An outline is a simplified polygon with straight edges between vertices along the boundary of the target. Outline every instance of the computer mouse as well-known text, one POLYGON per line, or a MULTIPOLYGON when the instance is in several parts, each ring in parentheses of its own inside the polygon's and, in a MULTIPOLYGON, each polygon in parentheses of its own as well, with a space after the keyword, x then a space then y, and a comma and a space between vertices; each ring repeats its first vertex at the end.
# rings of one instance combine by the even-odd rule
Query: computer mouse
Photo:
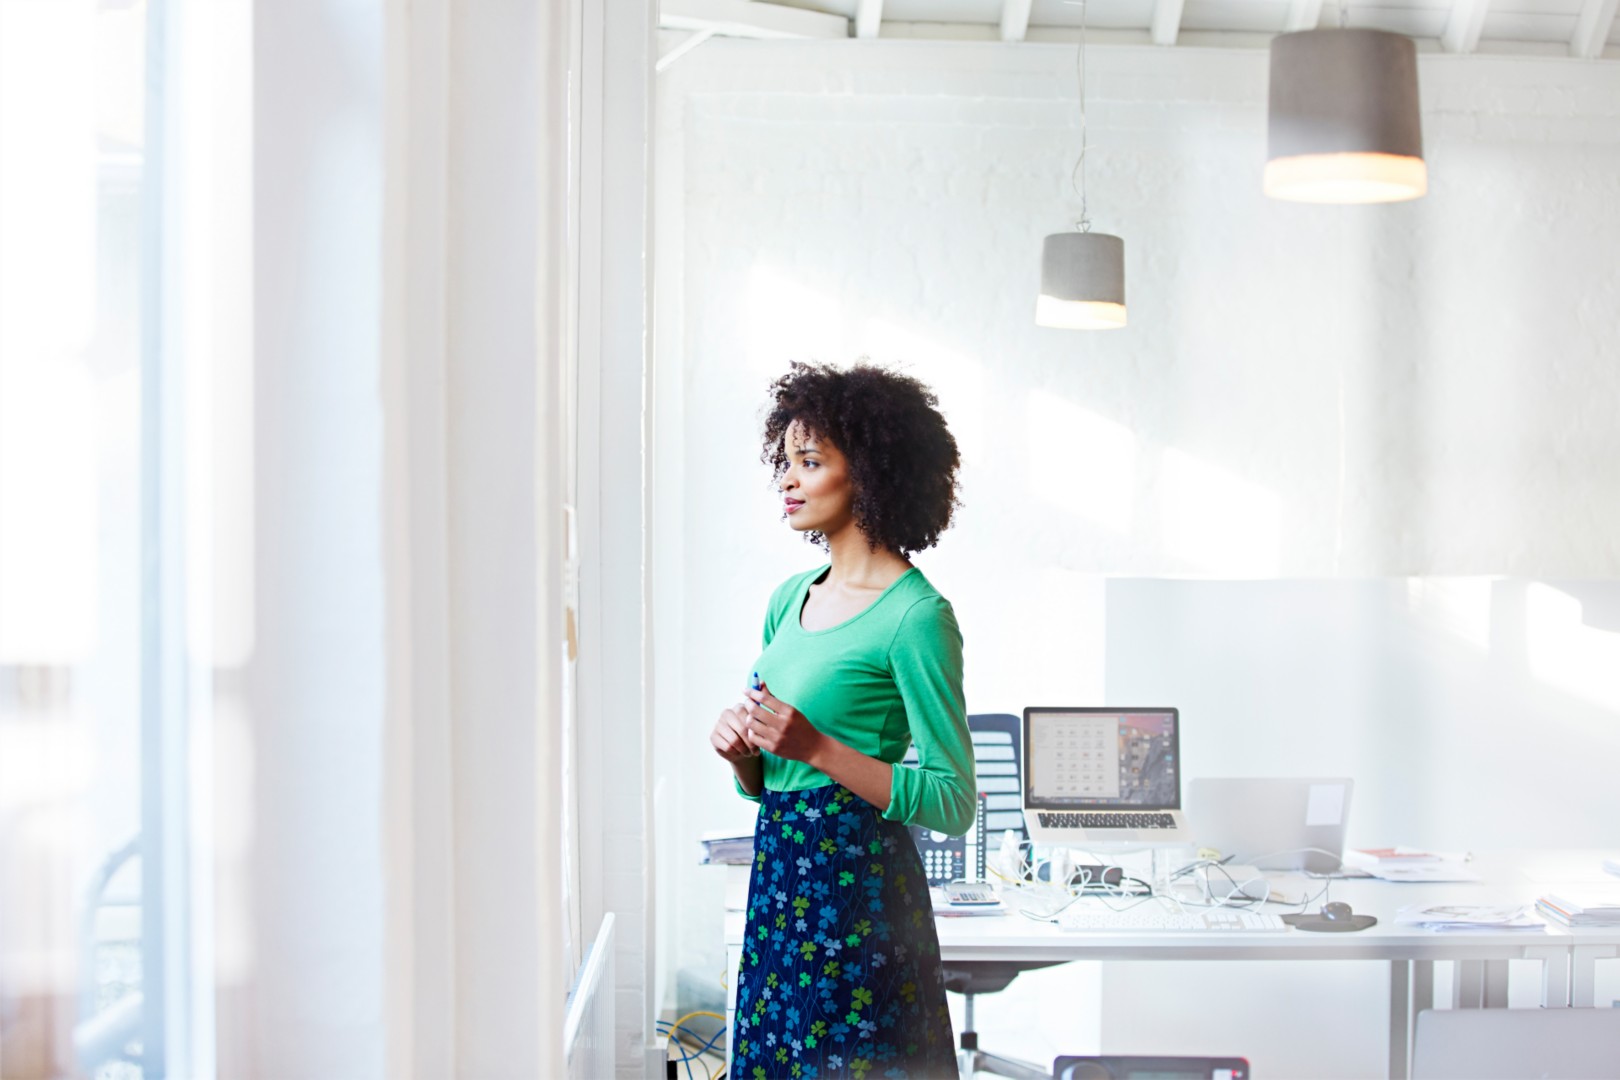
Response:
POLYGON ((1353 913, 1349 904, 1341 902, 1327 902, 1315 913, 1286 914, 1280 917, 1287 924, 1302 930, 1318 932, 1351 932, 1364 930, 1377 924, 1377 918, 1371 915, 1353 913))

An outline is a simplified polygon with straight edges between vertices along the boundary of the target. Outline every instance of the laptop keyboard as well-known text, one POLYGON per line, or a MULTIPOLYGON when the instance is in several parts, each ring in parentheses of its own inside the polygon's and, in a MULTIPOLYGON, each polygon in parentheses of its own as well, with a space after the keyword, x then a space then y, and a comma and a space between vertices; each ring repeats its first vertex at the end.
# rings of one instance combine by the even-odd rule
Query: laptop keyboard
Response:
POLYGON ((1040 826, 1050 828, 1174 828, 1174 819, 1172 814, 1164 812, 1130 813, 1102 812, 1036 812, 1040 826))

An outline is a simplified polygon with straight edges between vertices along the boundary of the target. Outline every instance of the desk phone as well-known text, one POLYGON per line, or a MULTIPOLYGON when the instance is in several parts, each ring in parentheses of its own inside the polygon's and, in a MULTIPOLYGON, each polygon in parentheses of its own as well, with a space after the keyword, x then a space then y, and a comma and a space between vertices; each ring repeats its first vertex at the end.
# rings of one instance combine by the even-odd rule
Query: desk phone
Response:
POLYGON ((928 884, 933 888, 968 878, 970 870, 975 879, 982 880, 986 871, 985 845, 986 797, 981 793, 978 798, 975 823, 969 833, 961 837, 954 837, 919 826, 910 826, 910 832, 922 861, 928 884))

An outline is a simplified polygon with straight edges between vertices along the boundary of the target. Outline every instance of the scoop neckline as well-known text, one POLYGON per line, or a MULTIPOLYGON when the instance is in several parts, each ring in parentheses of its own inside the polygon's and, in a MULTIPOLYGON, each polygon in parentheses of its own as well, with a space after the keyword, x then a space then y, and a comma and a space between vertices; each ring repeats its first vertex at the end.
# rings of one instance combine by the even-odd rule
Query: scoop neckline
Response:
POLYGON ((858 621, 882 603, 889 593, 912 573, 920 572, 918 566, 912 565, 884 589, 868 606, 849 618, 835 625, 817 630, 809 630, 802 626, 802 609, 807 600, 809 587, 831 569, 831 563, 829 563, 807 577, 793 608, 794 624, 799 633, 810 636, 832 633, 858 621))

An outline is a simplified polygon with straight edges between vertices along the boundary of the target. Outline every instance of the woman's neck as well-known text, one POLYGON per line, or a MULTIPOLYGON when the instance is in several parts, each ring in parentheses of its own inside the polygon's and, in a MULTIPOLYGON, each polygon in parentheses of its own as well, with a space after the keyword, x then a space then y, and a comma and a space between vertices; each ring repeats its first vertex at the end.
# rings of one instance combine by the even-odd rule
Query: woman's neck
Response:
POLYGON ((885 588, 909 568, 911 563, 897 552, 884 547, 872 550, 866 537, 853 522, 827 537, 831 566, 825 583, 841 587, 864 588, 885 588))

